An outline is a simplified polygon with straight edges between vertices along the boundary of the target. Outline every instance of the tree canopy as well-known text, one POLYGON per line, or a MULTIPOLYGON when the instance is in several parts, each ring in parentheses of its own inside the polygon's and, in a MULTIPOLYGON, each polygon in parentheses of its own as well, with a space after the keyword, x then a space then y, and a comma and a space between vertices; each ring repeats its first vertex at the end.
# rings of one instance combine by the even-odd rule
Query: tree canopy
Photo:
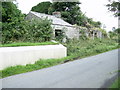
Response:
POLYGON ((43 42, 51 40, 52 36, 52 31, 53 31, 51 27, 51 23, 50 20, 44 19, 37 20, 33 20, 32 23, 29 21, 27 21, 23 18, 25 18, 25 15, 21 13, 21 12, 13 2, 1 2, 1 8, 0 8, 2 12, 2 19, 0 23, 0 27, 2 24, 2 32, 0 31, 1 36, 2 34, 2 42, 0 43, 5 44, 5 43, 22 42, 43 42))
POLYGON ((109 0, 110 3, 105 6, 107 6, 109 11, 114 12, 114 16, 116 17, 120 16, 120 2, 118 1, 113 1, 109 0))
POLYGON ((92 26, 99 27, 101 26, 101 23, 100 22, 96 22, 89 18, 81 11, 80 6, 81 3, 78 1, 74 2, 51 2, 53 3, 49 2, 42 2, 37 5, 33 7, 32 7, 31 11, 33 11, 43 13, 52 15, 54 11, 55 12, 60 12, 61 14, 61 18, 67 22, 73 25, 76 24, 80 26, 86 26, 86 23, 90 23, 92 26))
POLYGON ((18 8, 17 10, 17 6, 12 2, 3 2, 1 3, 2 7, 1 5, 2 15, 2 22, 9 22, 18 21, 23 18, 23 14, 21 14, 21 12, 18 8))
POLYGON ((48 14, 48 10, 52 3, 50 2, 42 2, 36 5, 37 6, 32 7, 31 11, 35 11, 36 12, 48 14))

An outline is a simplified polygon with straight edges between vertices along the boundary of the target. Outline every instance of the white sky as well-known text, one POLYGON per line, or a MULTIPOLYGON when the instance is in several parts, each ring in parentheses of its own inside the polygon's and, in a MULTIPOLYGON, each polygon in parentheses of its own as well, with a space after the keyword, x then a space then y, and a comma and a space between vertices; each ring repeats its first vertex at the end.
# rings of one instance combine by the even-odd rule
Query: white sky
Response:
MULTIPOLYGON (((82 4, 80 6, 83 13, 86 13, 86 16, 90 18, 93 18, 94 21, 99 21, 106 25, 106 30, 108 31, 112 30, 112 27, 114 27, 118 28, 118 19, 113 16, 113 13, 108 12, 107 7, 105 5, 109 3, 108 0, 80 0, 80 1, 82 4)), ((28 14, 31 9, 31 8, 41 2, 46 1, 52 1, 50 0, 17 0, 18 4, 18 7, 22 12, 28 14)))

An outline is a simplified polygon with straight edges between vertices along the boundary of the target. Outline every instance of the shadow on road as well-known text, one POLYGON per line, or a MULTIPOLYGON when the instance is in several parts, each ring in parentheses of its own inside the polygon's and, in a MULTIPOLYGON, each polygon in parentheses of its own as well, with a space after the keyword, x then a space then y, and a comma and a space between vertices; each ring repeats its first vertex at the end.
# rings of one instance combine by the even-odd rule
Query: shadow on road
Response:
MULTIPOLYGON (((118 77, 119 75, 120 77, 120 73, 117 74, 113 77, 109 79, 107 79, 103 85, 102 84, 100 88, 109 88, 115 81, 118 77)), ((100 90, 99 88, 98 90, 100 90)))

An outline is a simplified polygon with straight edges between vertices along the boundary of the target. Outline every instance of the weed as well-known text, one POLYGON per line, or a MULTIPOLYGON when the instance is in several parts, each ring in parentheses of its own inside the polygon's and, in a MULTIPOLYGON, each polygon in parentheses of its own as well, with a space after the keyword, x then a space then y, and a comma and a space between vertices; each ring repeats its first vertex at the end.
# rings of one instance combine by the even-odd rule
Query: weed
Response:
POLYGON ((34 64, 28 64, 25 66, 20 65, 16 66, 9 67, 1 71, 0 72, 2 72, 2 78, 13 75, 22 73, 29 72, 31 71, 40 69, 45 68, 56 65, 68 62, 68 61, 72 61, 79 58, 82 58, 94 55, 98 55, 97 54, 105 52, 111 50, 116 49, 120 47, 117 42, 116 42, 112 40, 107 39, 99 40, 85 40, 87 41, 81 40, 77 40, 73 39, 75 40, 70 40, 69 42, 65 43, 62 44, 65 45, 67 48, 68 56, 64 58, 59 59, 55 59, 41 60, 36 61, 34 64))

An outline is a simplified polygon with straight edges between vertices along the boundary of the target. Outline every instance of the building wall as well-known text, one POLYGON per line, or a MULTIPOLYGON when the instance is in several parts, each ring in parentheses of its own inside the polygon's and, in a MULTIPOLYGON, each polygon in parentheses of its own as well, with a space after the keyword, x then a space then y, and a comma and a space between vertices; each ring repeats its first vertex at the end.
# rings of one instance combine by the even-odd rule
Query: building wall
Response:
MULTIPOLYGON (((59 25, 52 24, 52 26, 54 33, 53 31, 54 35, 55 38, 55 31, 56 29, 60 30, 64 30, 67 37, 67 38, 72 39, 73 38, 77 38, 78 39, 81 34, 79 32, 80 28, 82 30, 82 28, 80 27, 71 26, 59 25)), ((35 15, 31 13, 29 13, 26 17, 26 19, 30 20, 30 19, 34 18, 38 19, 40 18, 35 15)), ((87 28, 84 28, 83 30, 85 31, 85 35, 88 37, 92 36, 94 38, 94 34, 92 35, 91 34, 87 28)), ((102 38, 102 33, 99 31, 96 32, 96 30, 94 31, 97 33, 97 37, 100 38, 102 38)))
POLYGON ((52 25, 52 26, 54 30, 54 33, 56 29, 63 30, 65 33, 67 37, 68 38, 72 39, 73 38, 79 38, 79 30, 73 27, 67 26, 62 26, 56 25, 52 25))
POLYGON ((102 32, 98 31, 97 32, 97 36, 98 38, 102 38, 103 37, 102 32))
MULTIPOLYGON (((67 37, 71 39, 74 38, 79 38, 79 30, 73 27, 69 26, 57 25, 53 25, 52 23, 52 27, 54 32, 53 32, 55 36, 55 31, 56 29, 63 30, 64 30, 67 37)), ((39 19, 40 18, 31 13, 29 13, 26 17, 27 20, 29 20, 33 18, 39 19)))

